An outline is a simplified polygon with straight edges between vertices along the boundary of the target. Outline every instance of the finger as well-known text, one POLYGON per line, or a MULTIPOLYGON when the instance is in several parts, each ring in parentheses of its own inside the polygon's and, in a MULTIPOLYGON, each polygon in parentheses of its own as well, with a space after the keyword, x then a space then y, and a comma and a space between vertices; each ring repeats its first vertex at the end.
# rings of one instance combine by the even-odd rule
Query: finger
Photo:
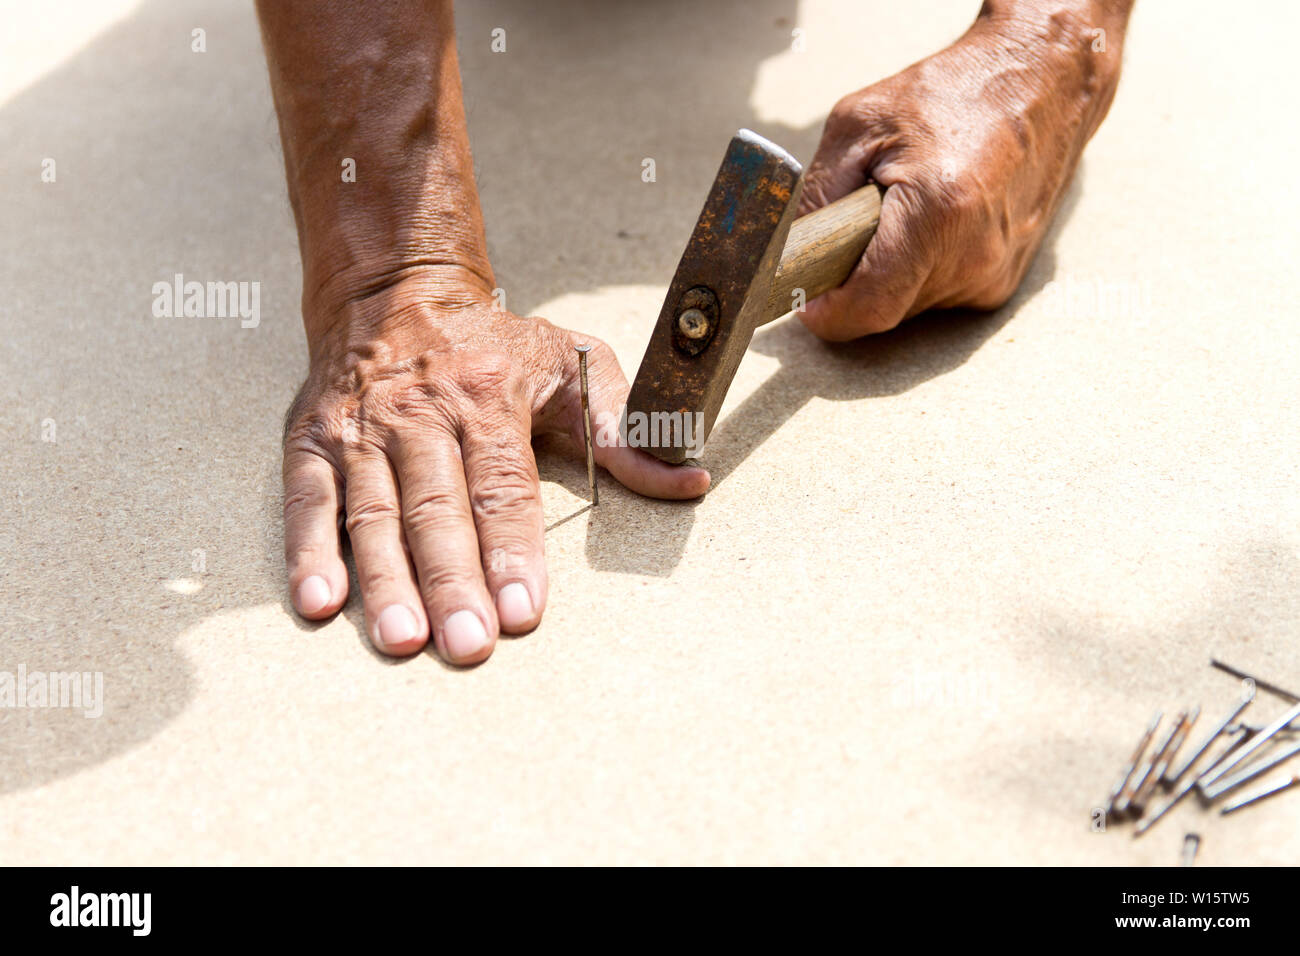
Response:
MULTIPOLYGON (((675 465, 662 461, 639 448, 629 447, 619 440, 619 419, 630 389, 613 351, 602 343, 589 353, 589 399, 595 463, 608 470, 613 477, 630 490, 650 497, 672 500, 686 500, 699 497, 708 490, 711 478, 707 470, 697 465, 675 465)), ((572 394, 571 403, 576 420, 569 438, 581 454, 585 455, 585 436, 583 432, 579 381, 575 360, 574 374, 570 377, 572 394)))
POLYGON ((860 261, 843 284, 808 302, 800 318, 813 333, 828 341, 848 341, 864 335, 890 330, 918 310, 919 297, 934 266, 932 244, 910 188, 901 184, 889 188, 884 194, 879 225, 860 261))
POLYGON ((348 574, 342 558, 338 527, 340 505, 339 484, 336 473, 330 464, 312 451, 290 447, 285 450, 283 469, 284 497, 283 507, 286 563, 291 598, 297 611, 307 619, 318 620, 337 613, 348 594, 348 574))
POLYGON ((347 525, 363 601, 368 633, 377 649, 390 655, 406 655, 416 652, 427 643, 429 628, 405 547, 397 487, 387 458, 377 451, 348 450, 344 455, 347 525))
POLYGON ((544 552, 544 523, 539 480, 530 440, 531 424, 526 404, 503 411, 498 420, 468 430, 461 444, 469 500, 478 537, 481 562, 489 592, 493 597, 501 630, 520 634, 536 627, 541 618, 546 599, 547 585, 544 552))
POLYGON ((707 491, 712 478, 707 470, 695 464, 671 464, 658 459, 641 449, 618 444, 606 447, 597 447, 595 456, 597 463, 604 467, 625 487, 649 497, 671 500, 687 500, 699 497, 707 491))
POLYGON ((845 140, 831 140, 823 139, 805 176, 799 199, 798 216, 804 216, 847 195, 866 184, 867 178, 863 170, 863 145, 857 137, 845 140))
POLYGON ((439 653, 450 662, 464 665, 480 662, 492 654, 498 628, 496 613, 484 581, 477 533, 469 502, 461 450, 457 437, 449 431, 423 428, 398 439, 394 457, 402 494, 402 517, 423 600, 439 653))
POLYGON ((871 129, 876 126, 861 109, 857 97, 849 95, 835 105, 825 123, 817 149, 805 173, 797 215, 802 216, 847 195, 865 184, 869 174, 879 163, 882 134, 887 135, 889 123, 877 128, 877 135, 872 135, 871 129))

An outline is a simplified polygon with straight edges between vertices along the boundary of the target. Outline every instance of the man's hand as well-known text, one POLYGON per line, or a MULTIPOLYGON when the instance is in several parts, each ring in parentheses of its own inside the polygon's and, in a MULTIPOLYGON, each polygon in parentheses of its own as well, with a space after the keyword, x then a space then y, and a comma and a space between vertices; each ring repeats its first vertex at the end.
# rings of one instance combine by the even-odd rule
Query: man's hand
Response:
MULTIPOLYGON (((629 389, 611 349, 597 340, 499 310, 488 292, 452 278, 453 295, 417 274, 354 306, 314 343, 310 374, 288 417, 284 462, 286 556, 295 606, 309 619, 335 614, 347 597, 348 579, 340 551, 338 515, 345 513, 369 633, 377 648, 389 654, 410 654, 423 646, 432 631, 440 655, 462 665, 487 658, 498 634, 530 631, 541 618, 547 591, 540 488, 529 436, 542 431, 563 434, 576 450, 583 445, 576 344, 592 344, 589 388, 593 415, 618 412, 629 389)), ((706 489, 709 476, 698 468, 675 468, 627 447, 597 446, 597 461, 629 488, 660 498, 694 498, 706 489)))
POLYGON ((974 26, 954 45, 890 78, 843 98, 830 112, 819 148, 807 173, 800 213, 810 212, 873 180, 885 190, 879 227, 859 265, 843 285, 809 302, 801 318, 814 333, 837 342, 890 329, 906 318, 933 307, 995 308, 1006 302, 1021 281, 1064 194, 1084 146, 1107 112, 1118 80, 1122 39, 1131 3, 1126 0, 988 0, 974 26))
MULTIPOLYGON (((499 631, 522 633, 538 624, 546 599, 542 509, 530 436, 557 431, 581 447, 582 423, 575 344, 589 343, 592 412, 617 414, 629 389, 613 354, 602 342, 497 309, 465 124, 450 0, 258 0, 303 263, 303 313, 311 359, 309 374, 287 421, 284 463, 286 560, 294 606, 314 620, 337 613, 349 593, 337 519, 343 513, 356 564, 369 634, 378 649, 391 654, 413 654, 433 635, 438 652, 458 665, 478 662, 490 655, 499 631)), ((707 490, 709 475, 700 468, 675 468, 631 447, 597 447, 597 461, 631 489, 661 498, 694 498, 707 490)))

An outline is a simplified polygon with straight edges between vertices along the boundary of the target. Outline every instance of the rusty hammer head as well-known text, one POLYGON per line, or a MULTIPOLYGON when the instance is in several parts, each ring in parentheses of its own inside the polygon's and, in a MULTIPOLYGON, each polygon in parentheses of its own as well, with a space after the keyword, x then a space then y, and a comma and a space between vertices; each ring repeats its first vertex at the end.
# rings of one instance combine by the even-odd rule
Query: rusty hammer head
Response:
POLYGON ((620 429, 623 440, 668 462, 679 463, 699 453, 712 428, 732 380, 757 326, 763 323, 772 283, 798 202, 801 167, 786 151, 747 129, 733 137, 677 269, 629 396, 620 429))

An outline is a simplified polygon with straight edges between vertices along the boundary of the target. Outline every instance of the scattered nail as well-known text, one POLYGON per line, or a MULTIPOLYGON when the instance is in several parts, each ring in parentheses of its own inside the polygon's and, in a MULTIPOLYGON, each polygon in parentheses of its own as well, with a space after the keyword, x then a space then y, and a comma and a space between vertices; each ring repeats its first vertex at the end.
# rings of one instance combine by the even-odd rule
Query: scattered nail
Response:
POLYGON ((1261 748, 1279 731, 1300 715, 1300 704, 1296 704, 1256 735, 1230 758, 1211 771, 1198 777, 1198 784, 1203 790, 1211 786, 1218 780, 1261 748))
POLYGON ((1192 727, 1199 717, 1201 709, 1198 704, 1188 712, 1179 726, 1165 753, 1161 757, 1153 773, 1156 782, 1168 789, 1173 782, 1168 775, 1173 760, 1189 735, 1192 727))
POLYGON ((1282 792, 1286 790, 1300 782, 1300 775, 1294 775, 1290 779, 1282 781, 1255 792, 1243 796, 1235 801, 1225 805, 1221 810, 1221 814, 1228 814, 1282 792))
POLYGON ((1129 804, 1133 812, 1140 814, 1159 780, 1161 774, 1167 766, 1169 754, 1180 731, 1184 730, 1187 722, 1188 710, 1182 710, 1174 717, 1171 727, 1156 746, 1150 759, 1144 766, 1144 772, 1133 786, 1129 804))
POLYGON ((1112 790, 1107 803, 1106 811, 1108 816, 1114 813, 1122 813, 1127 807, 1127 800, 1123 800, 1123 808, 1120 804, 1129 780, 1132 775, 1148 744, 1154 735, 1163 716, 1162 711, 1157 711, 1144 732, 1137 746, 1122 771, 1122 775, 1112 790))
MULTIPOLYGON (((1162 805, 1138 822, 1133 835, 1137 837, 1144 833, 1195 788, 1198 778, 1193 774, 1187 778, 1162 805)), ((1217 751, 1213 757, 1206 765, 1206 769, 1210 769, 1229 754, 1248 737, 1246 731, 1238 729, 1225 737, 1226 744, 1217 751)))
POLYGON ((1262 762, 1253 763, 1234 773, 1225 776, 1203 790, 1204 796, 1210 800, 1214 800, 1250 780, 1265 773, 1300 752, 1300 742, 1292 742, 1262 762))
POLYGON ((1167 778, 1172 785, 1195 764, 1217 738, 1223 733, 1230 730, 1230 726, 1255 697, 1255 683, 1248 680, 1244 683, 1242 696, 1230 712, 1176 768, 1167 774, 1167 778))
POLYGON ((1174 719, 1173 724, 1163 737, 1158 740, 1149 754, 1139 765, 1128 785, 1116 804, 1116 813, 1125 814, 1130 812, 1141 813, 1141 806, 1134 806, 1134 799, 1144 786, 1153 768, 1155 760, 1171 738, 1181 719, 1181 714, 1174 719))
MULTIPOLYGON (((1148 727, 1124 772, 1112 791, 1106 813, 1139 816, 1132 836, 1141 836, 1195 789, 1206 806, 1243 784, 1258 777, 1300 753, 1300 741, 1288 736, 1300 730, 1300 696, 1211 658, 1212 666, 1242 679, 1242 695, 1230 710, 1178 764, 1173 763, 1200 714, 1200 706, 1181 711, 1148 754, 1147 750, 1162 719, 1159 712, 1148 727), (1294 705, 1272 721, 1260 727, 1240 718, 1243 711, 1255 698, 1258 688, 1291 700, 1294 705), (1165 801, 1144 815, 1145 803, 1160 785, 1173 791, 1165 801)), ((1300 784, 1300 773, 1228 803, 1220 812, 1224 815, 1300 784)), ((1190 866, 1195 860, 1201 840, 1200 834, 1187 832, 1183 844, 1183 865, 1190 866)))
POLYGON ((1212 657, 1210 661, 1211 666, 1241 679, 1250 681, 1260 688, 1288 700, 1293 703, 1300 703, 1300 696, 1296 695, 1289 691, 1242 671, 1212 657))

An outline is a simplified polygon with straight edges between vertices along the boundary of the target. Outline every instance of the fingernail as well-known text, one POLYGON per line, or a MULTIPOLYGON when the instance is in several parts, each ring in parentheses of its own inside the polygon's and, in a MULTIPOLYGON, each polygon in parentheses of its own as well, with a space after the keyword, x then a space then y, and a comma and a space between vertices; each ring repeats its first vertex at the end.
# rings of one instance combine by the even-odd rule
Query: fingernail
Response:
POLYGON ((519 582, 512 582, 502 587, 497 596, 498 615, 502 626, 506 628, 517 628, 525 626, 533 620, 534 608, 531 597, 525 585, 519 582))
POLYGON ((376 622, 376 630, 380 643, 389 646, 404 644, 416 639, 419 631, 419 625, 413 613, 404 605, 396 604, 388 607, 380 614, 376 622))
POLYGON ((327 606, 331 598, 331 592, 328 584, 322 576, 312 575, 303 580, 300 584, 297 591, 297 602, 299 610, 305 614, 313 614, 317 613, 327 606))
POLYGON ((488 642, 488 636, 482 622, 476 614, 468 610, 460 610, 449 616, 444 623, 444 640, 448 654, 455 659, 462 660, 477 654, 488 642))

